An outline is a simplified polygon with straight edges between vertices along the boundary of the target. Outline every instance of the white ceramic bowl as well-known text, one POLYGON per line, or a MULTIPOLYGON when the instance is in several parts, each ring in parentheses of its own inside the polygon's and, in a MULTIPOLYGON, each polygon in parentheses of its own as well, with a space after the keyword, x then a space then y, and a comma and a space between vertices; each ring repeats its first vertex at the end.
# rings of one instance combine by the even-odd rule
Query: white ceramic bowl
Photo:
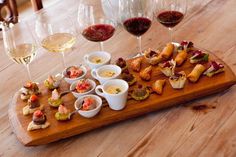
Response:
POLYGON ((104 65, 96 69, 93 69, 91 72, 92 77, 96 79, 101 83, 99 84, 102 84, 109 80, 119 78, 122 70, 121 69, 120 67, 116 65, 111 65, 111 64, 109 65, 104 65), (111 70, 115 72, 114 76, 110 77, 104 77, 100 76, 100 74, 102 71, 106 71, 107 69, 108 71, 111 70))
POLYGON ((78 80, 72 83, 70 87, 70 91, 71 90, 73 95, 77 98, 81 97, 81 96, 89 94, 94 93, 95 87, 96 87, 96 83, 92 80, 91 79, 87 79, 91 85, 92 87, 89 91, 82 93, 80 93, 73 91, 75 89, 78 82, 79 81, 82 79, 78 80))
POLYGON ((86 118, 90 118, 93 117, 98 114, 102 107, 102 100, 99 96, 93 95, 85 95, 80 97, 75 101, 74 106, 76 110, 78 110, 78 113, 82 116, 86 118), (94 100, 95 98, 96 104, 97 102, 96 106, 97 104, 96 108, 88 111, 79 110, 78 109, 78 106, 80 106, 84 99, 85 98, 87 97, 92 97, 94 100))
MULTIPOLYGON (((87 73, 87 71, 86 67, 82 65, 82 66, 79 67, 83 70, 84 73, 79 77, 75 78, 70 78, 66 77, 66 69, 68 68, 64 69, 64 70, 62 74, 63 74, 64 78, 64 79, 67 83, 72 84, 72 83, 85 77, 87 73)), ((78 67, 77 64, 76 67, 78 67)))
POLYGON ((111 57, 110 53, 103 51, 94 51, 96 52, 92 52, 90 53, 85 55, 84 58, 85 63, 92 69, 95 69, 102 66, 110 63, 111 57), (102 58, 105 60, 101 63, 95 63, 91 62, 91 58, 97 56, 102 58))

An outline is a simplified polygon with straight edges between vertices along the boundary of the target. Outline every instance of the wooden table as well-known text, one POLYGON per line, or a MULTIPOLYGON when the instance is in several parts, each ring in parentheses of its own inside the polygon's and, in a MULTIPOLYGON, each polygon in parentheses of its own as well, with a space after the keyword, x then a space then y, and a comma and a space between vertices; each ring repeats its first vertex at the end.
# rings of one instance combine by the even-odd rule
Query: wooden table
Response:
MULTIPOLYGON (((13 95, 27 79, 26 71, 22 66, 15 64, 4 54, 3 41, 1 41, 0 52, 0 108, 1 112, 0 117, 0 156, 103 156, 161 156, 204 156, 208 157, 213 156, 236 156, 236 94, 236 87, 234 86, 229 90, 175 107, 168 109, 152 113, 105 127, 63 140, 46 145, 35 147, 25 147, 17 140, 10 127, 7 113, 8 109, 8 105, 13 95), (191 106, 197 105, 202 104, 214 107, 203 112, 199 112, 193 111, 191 106)), ((233 70, 236 74, 236 13, 235 8, 236 4, 235 0, 197 0, 190 3, 188 13, 184 20, 177 26, 174 34, 176 42, 184 39, 193 41, 196 45, 210 50, 225 61, 233 70)), ((35 81, 42 81, 50 74, 59 72, 62 68, 60 55, 48 53, 44 50, 40 48, 38 57, 32 63, 30 68, 35 81)), ((118 28, 114 37, 105 43, 105 50, 109 51, 113 56, 113 60, 120 56, 127 57, 137 50, 136 39, 121 28, 118 28)), ((155 48, 169 41, 168 30, 154 20, 152 27, 143 37, 143 48, 155 48)), ((77 44, 71 53, 66 54, 66 62, 74 64, 81 62, 81 59, 84 54, 99 49, 98 44, 86 41, 82 36, 79 36, 77 44)), ((55 10, 54 15, 59 11, 55 7, 62 8, 66 11, 65 6, 71 6, 72 1, 66 1, 42 11, 55 10)))

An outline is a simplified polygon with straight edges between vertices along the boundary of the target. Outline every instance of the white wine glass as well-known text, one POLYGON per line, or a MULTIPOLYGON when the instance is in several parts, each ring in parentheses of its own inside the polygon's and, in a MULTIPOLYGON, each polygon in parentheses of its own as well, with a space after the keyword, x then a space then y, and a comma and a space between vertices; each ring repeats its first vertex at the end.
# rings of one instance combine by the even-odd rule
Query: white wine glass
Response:
POLYGON ((36 40, 33 35, 29 26, 27 22, 22 22, 14 25, 10 27, 5 23, 1 23, 2 27, 3 35, 4 46, 6 53, 9 57, 11 59, 16 63, 18 64, 22 64, 26 67, 29 79, 32 80, 31 74, 30 72, 29 65, 34 59, 36 55, 37 49, 38 48, 36 40))
POLYGON ((48 16, 47 14, 41 13, 43 14, 39 14, 36 20, 35 25, 35 31, 39 41, 40 42, 42 47, 48 51, 54 53, 61 53, 62 57, 63 68, 67 67, 66 66, 65 57, 64 53, 69 51, 73 47, 76 42, 76 31, 74 23, 72 20, 72 16, 70 15, 65 15, 63 14, 57 17, 58 18, 48 16))

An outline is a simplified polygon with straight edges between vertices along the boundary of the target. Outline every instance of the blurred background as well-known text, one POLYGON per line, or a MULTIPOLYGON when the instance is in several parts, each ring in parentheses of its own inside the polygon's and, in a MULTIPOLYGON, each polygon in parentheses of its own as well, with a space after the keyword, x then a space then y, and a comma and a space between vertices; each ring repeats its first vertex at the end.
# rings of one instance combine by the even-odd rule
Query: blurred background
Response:
MULTIPOLYGON (((19 19, 22 19, 26 17, 26 16, 31 14, 35 12, 34 11, 32 5, 31 0, 16 0, 17 4, 17 8, 19 13, 19 19)), ((44 7, 46 8, 47 7, 54 4, 55 3, 59 2, 61 0, 42 0, 43 6, 44 7)))

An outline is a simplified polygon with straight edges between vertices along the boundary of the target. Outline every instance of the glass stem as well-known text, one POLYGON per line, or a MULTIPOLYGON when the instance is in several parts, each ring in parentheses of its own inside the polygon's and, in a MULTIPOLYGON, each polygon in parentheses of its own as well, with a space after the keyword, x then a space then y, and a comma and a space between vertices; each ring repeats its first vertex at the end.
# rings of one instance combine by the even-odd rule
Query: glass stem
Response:
POLYGON ((100 51, 104 51, 104 49, 103 42, 100 42, 100 51))
POLYGON ((170 42, 173 42, 173 29, 169 27, 168 29, 169 29, 170 38, 170 42))
POLYGON ((29 80, 32 81, 31 72, 30 74, 29 64, 26 64, 25 67, 26 67, 29 80))
POLYGON ((65 60, 65 56, 64 52, 61 52, 62 56, 63 68, 63 70, 66 66, 65 60))
POLYGON ((141 40, 141 36, 139 36, 137 37, 138 43, 138 47, 139 51, 138 54, 141 55, 142 55, 142 47, 141 40))

